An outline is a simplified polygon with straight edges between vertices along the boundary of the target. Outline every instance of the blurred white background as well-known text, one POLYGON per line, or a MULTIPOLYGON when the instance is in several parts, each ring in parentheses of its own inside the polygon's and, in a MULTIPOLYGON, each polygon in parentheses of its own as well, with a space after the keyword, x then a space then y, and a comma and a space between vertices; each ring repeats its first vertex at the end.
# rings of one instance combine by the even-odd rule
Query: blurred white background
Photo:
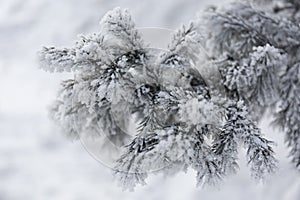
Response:
POLYGON ((300 200, 300 175, 294 170, 287 157, 288 152, 283 143, 283 138, 282 134, 267 128, 267 119, 261 126, 267 137, 276 141, 278 145, 275 149, 279 160, 279 172, 264 185, 257 185, 250 177, 242 154, 239 174, 227 179, 219 190, 210 188, 204 189, 196 188, 195 173, 191 170, 187 174, 181 173, 171 178, 165 179, 160 176, 151 176, 146 187, 138 187, 134 193, 122 191, 113 180, 110 170, 93 159, 84 149, 79 142, 71 142, 62 136, 58 129, 48 117, 47 108, 55 98, 61 80, 68 75, 49 74, 40 70, 36 59, 36 52, 43 46, 69 46, 73 44, 78 34, 98 31, 98 22, 107 11, 117 6, 129 9, 138 27, 157 27, 174 29, 194 18, 196 14, 210 4, 220 4, 219 0, 153 0, 149 1, 135 0, 63 0, 59 1, 47 0, 0 0, 0 200, 45 200, 49 199, 62 200, 114 200, 118 199, 131 200, 139 199, 148 200, 161 200, 168 199, 177 200, 215 199, 246 200, 250 199, 265 200, 300 200))

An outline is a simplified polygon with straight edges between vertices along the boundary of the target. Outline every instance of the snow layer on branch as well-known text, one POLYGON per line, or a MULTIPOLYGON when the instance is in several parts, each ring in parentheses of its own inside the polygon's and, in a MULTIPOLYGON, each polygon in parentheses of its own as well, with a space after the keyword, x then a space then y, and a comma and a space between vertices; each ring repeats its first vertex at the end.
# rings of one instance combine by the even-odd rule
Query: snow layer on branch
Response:
POLYGON ((290 45, 298 45, 296 38, 298 34, 294 31, 299 28, 289 22, 285 24, 280 20, 262 11, 255 9, 248 4, 240 3, 232 3, 229 7, 219 11, 213 11, 208 16, 207 26, 211 31, 211 37, 208 41, 207 48, 214 52, 214 56, 218 57, 216 63, 219 67, 223 80, 224 86, 235 96, 242 97, 249 106, 251 105, 255 110, 272 105, 278 101, 279 93, 279 75, 285 68, 287 64, 287 56, 286 49, 290 49, 290 45), (284 37, 288 38, 290 44, 288 44, 278 39, 284 37))
POLYGON ((279 91, 280 86, 279 79, 278 75, 286 68, 286 56, 282 54, 279 50, 268 44, 262 47, 255 47, 250 55, 249 62, 250 68, 252 68, 255 74, 253 78, 252 83, 250 86, 250 90, 251 96, 249 94, 249 98, 253 98, 251 100, 257 101, 257 104, 261 106, 268 106, 273 104, 277 102, 280 94, 279 91))
POLYGON ((233 3, 229 6, 221 10, 219 10, 209 13, 208 17, 207 26, 213 31, 213 37, 216 42, 212 42, 216 51, 222 54, 223 51, 234 51, 239 50, 234 57, 240 54, 244 55, 250 52, 254 46, 262 46, 268 43, 277 48, 288 49, 292 46, 299 44, 299 26, 285 18, 273 15, 252 7, 249 3, 242 3, 233 3))
POLYGON ((74 61, 75 55, 75 51, 65 48, 61 48, 61 49, 53 47, 44 47, 39 53, 39 57, 41 65, 42 68, 48 71, 53 72, 62 72, 66 71, 70 72, 72 68, 76 65, 74 61))
POLYGON ((185 102, 180 104, 180 110, 179 112, 181 121, 185 122, 192 125, 198 125, 203 126, 207 124, 213 125, 214 126, 218 126, 221 122, 220 116, 221 118, 220 109, 214 104, 204 99, 200 100, 196 98, 191 98, 185 102))
POLYGON ((232 122, 235 127, 236 134, 239 139, 244 145, 247 150, 247 156, 248 164, 250 165, 251 173, 254 178, 258 180, 264 180, 269 175, 275 172, 277 163, 277 161, 274 156, 274 152, 271 146, 274 142, 269 141, 261 136, 260 128, 258 130, 256 123, 249 119, 248 118, 249 115, 246 107, 245 107, 243 102, 237 102, 237 109, 235 108, 231 110, 229 115, 232 115, 232 122))
MULTIPOLYGON (((121 88, 128 87, 120 84, 128 70, 132 67, 138 65, 137 60, 141 60, 143 42, 135 29, 134 23, 127 11, 116 8, 105 15, 100 23, 100 32, 83 36, 83 34, 72 48, 65 48, 45 47, 39 54, 42 66, 45 70, 52 71, 62 72, 66 71, 75 73, 73 80, 64 82, 58 98, 52 109, 52 116, 64 129, 67 135, 74 139, 81 137, 102 137, 110 140, 115 144, 122 145, 129 138, 126 133, 127 125, 122 118, 125 115, 116 112, 120 107, 124 105, 121 101, 125 94, 124 92, 120 95, 121 88)), ((122 107, 123 112, 127 114, 128 108, 122 107)), ((130 92, 125 95, 130 99, 130 92)))
POLYGON ((191 132, 178 126, 174 126, 159 130, 159 129, 154 132, 143 137, 136 137, 133 141, 127 148, 127 152, 123 154, 116 167, 116 177, 121 181, 123 188, 132 190, 137 184, 144 184, 147 177, 147 174, 152 173, 164 172, 166 174, 172 174, 182 170, 186 170, 190 166, 200 173, 199 180, 203 179, 203 182, 208 182, 215 178, 211 173, 213 173, 207 167, 209 150, 208 146, 205 144, 203 139, 205 132, 198 132, 197 134, 191 130, 191 132))
POLYGON ((135 25, 128 11, 116 7, 115 9, 107 13, 100 22, 100 30, 98 33, 90 34, 86 36, 80 34, 79 39, 74 47, 66 48, 44 47, 39 53, 39 58, 41 62, 41 67, 46 70, 60 72, 67 71, 65 72, 76 71, 91 71, 92 73, 98 69, 96 68, 102 68, 113 63, 116 59, 126 53, 137 50, 141 50, 144 46, 143 42, 137 30, 135 29, 135 25))
POLYGON ((237 148, 239 143, 243 144, 247 151, 247 157, 248 165, 250 165, 251 173, 254 178, 259 181, 264 180, 271 174, 275 172, 277 163, 276 159, 275 159, 273 150, 271 146, 273 143, 262 137, 260 131, 257 126, 253 121, 249 119, 249 114, 246 107, 242 101, 237 102, 231 102, 226 110, 226 114, 227 120, 220 133, 214 140, 213 145, 213 151, 219 161, 220 167, 223 175, 229 175, 235 173, 238 167, 237 158, 237 154, 238 150, 237 148))
POLYGON ((117 7, 105 15, 100 22, 100 24, 103 28, 107 35, 105 35, 110 39, 117 39, 121 40, 122 44, 119 45, 119 48, 127 48, 133 50, 139 50, 143 48, 143 42, 137 30, 129 12, 125 8, 124 10, 118 7, 117 7), (112 35, 116 37, 113 38, 109 38, 112 35))
POLYGON ((299 96, 298 72, 297 68, 299 61, 300 32, 299 21, 299 3, 292 0, 279 0, 280 4, 268 4, 275 9, 266 8, 267 4, 261 7, 256 4, 251 5, 245 2, 234 3, 222 9, 212 9, 207 16, 207 27, 210 31, 206 46, 212 53, 212 57, 216 62, 223 78, 223 83, 227 90, 227 94, 232 97, 238 99, 243 99, 250 109, 253 116, 259 120, 261 115, 267 107, 280 105, 279 112, 275 111, 277 124, 281 124, 286 133, 287 142, 291 149, 292 160, 298 167, 300 153, 298 142, 299 135, 298 126, 293 124, 300 122, 298 118, 299 114, 297 104, 298 100, 295 96, 299 96))
POLYGON ((204 38, 202 34, 198 31, 199 27, 195 23, 197 22, 191 22, 188 26, 182 25, 173 35, 171 44, 169 45, 169 49, 170 51, 166 61, 164 63, 170 62, 170 59, 171 55, 181 57, 181 59, 186 59, 185 61, 189 63, 191 65, 195 65, 201 58, 201 54, 203 54, 205 50, 204 50, 203 46, 204 42, 204 38))

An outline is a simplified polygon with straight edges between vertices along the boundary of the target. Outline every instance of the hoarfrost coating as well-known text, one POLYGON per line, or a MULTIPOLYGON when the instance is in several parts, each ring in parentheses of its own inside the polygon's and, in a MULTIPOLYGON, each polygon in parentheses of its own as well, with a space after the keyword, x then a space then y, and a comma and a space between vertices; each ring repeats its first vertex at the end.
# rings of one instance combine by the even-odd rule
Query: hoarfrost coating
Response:
MULTIPOLYGON (((87 37, 82 36, 81 45, 63 51, 76 52, 65 54, 59 49, 53 52, 51 48, 44 48, 40 54, 42 62, 47 62, 50 68, 57 67, 51 63, 63 63, 66 55, 74 63, 76 76, 62 90, 70 92, 62 97, 63 101, 55 105, 53 114, 67 122, 60 121, 63 126, 82 137, 91 136, 104 138, 120 146, 127 144, 120 158, 116 161, 115 174, 124 187, 132 189, 138 184, 144 184, 149 172, 164 172, 168 174, 191 168, 197 172, 197 181, 199 185, 216 184, 226 176, 235 172, 238 167, 237 154, 239 150, 238 145, 242 144, 247 150, 247 159, 253 177, 258 180, 264 180, 268 175, 275 172, 277 163, 272 147, 273 143, 262 136, 256 122, 267 108, 281 102, 281 75, 284 75, 289 63, 288 44, 279 40, 273 29, 285 18, 279 17, 273 20, 273 15, 253 8, 248 4, 236 3, 220 11, 212 9, 205 19, 205 24, 201 18, 176 31, 168 52, 155 51, 147 48, 127 11, 117 8, 105 15, 100 24, 101 32, 87 37), (199 71, 199 59, 209 60, 218 66, 226 93, 221 97, 215 87, 210 87, 199 71), (136 116, 137 134, 133 139, 128 132, 128 121, 123 120, 132 115, 136 116), (272 34, 264 35, 269 29, 261 30, 266 22, 271 28, 272 34), (115 115, 111 105, 119 107, 122 112, 115 115), (70 128, 70 121, 75 119, 76 128, 70 128), (202 33, 203 28, 212 32, 207 35, 202 33), (206 55, 197 56, 204 48, 206 55), (72 59, 78 55, 81 60, 72 59), (82 46, 86 47, 77 53, 82 46), (77 91, 84 94, 78 96, 77 91), (206 53, 212 51, 212 56, 206 53), (175 76, 165 76, 171 73, 175 76), (88 44, 96 41, 95 45, 88 44), (212 138, 212 144, 208 143, 212 138), (81 96, 85 97, 83 102, 81 96)), ((291 21, 284 25, 285 29, 297 30, 297 26, 291 21)), ((296 36, 282 32, 291 38, 296 36)), ((291 42, 296 43, 295 39, 291 42)))

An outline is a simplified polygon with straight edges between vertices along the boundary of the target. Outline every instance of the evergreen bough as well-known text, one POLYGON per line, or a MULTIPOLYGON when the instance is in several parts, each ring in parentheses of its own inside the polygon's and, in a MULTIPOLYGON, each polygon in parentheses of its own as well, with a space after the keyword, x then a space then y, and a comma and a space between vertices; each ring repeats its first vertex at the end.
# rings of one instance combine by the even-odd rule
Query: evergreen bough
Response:
POLYGON ((277 162, 272 147, 273 143, 263 137, 257 125, 265 111, 274 116, 276 125, 280 126, 286 134, 286 141, 291 150, 292 160, 296 167, 300 167, 300 51, 299 1, 283 0, 278 3, 273 1, 256 1, 231 4, 223 9, 211 8, 203 15, 186 26, 180 27, 174 34, 168 50, 164 51, 152 49, 144 42, 128 11, 117 8, 107 13, 100 22, 100 32, 81 37, 72 48, 44 47, 39 53, 42 68, 51 72, 69 72, 74 74, 74 78, 64 81, 58 97, 51 110, 52 117, 64 128, 64 132, 73 139, 84 137, 100 138, 122 148, 122 155, 116 160, 114 172, 118 180, 124 188, 133 189, 138 184, 145 184, 145 180, 150 172, 162 172, 170 174, 191 168, 197 172, 197 185, 211 184, 215 185, 226 176, 235 173, 238 168, 238 154, 240 144, 247 150, 246 157, 253 177, 260 182, 275 171, 277 162), (136 134, 133 138, 128 132, 130 127, 129 118, 134 118, 136 123, 136 134), (208 70, 209 77, 201 73, 208 70), (218 67, 215 72, 213 66, 218 67))

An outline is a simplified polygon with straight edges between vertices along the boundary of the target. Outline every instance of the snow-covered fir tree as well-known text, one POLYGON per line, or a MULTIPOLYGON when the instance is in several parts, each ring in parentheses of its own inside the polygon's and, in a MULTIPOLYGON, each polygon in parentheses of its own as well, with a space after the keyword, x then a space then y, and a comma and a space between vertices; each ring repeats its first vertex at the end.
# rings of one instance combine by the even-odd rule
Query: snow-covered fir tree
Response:
POLYGON ((300 167, 300 138, 299 134, 300 118, 300 69, 298 49, 300 40, 297 21, 298 8, 292 8, 294 15, 283 13, 293 5, 299 5, 296 1, 286 1, 277 2, 265 1, 258 9, 256 0, 250 3, 234 3, 223 9, 211 8, 207 13, 186 26, 182 26, 174 33, 168 51, 151 49, 143 40, 127 10, 117 8, 107 13, 101 21, 99 32, 85 36, 81 36, 74 46, 69 48, 44 47, 39 53, 42 68, 51 72, 69 72, 74 75, 72 79, 64 81, 58 97, 51 110, 51 116, 59 123, 70 138, 77 139, 84 137, 102 138, 104 147, 107 141, 122 148, 122 155, 115 161, 114 174, 121 185, 126 189, 133 189, 138 184, 143 184, 150 173, 163 173, 169 175, 190 168, 196 171, 198 185, 216 185, 225 177, 235 173, 238 168, 238 154, 242 146, 247 150, 246 156, 253 178, 259 181, 264 179, 275 171, 277 162, 272 147, 272 142, 263 137, 257 125, 263 112, 267 111, 273 114, 286 133, 286 139, 291 151, 293 162, 300 167), (131 136, 129 118, 134 118, 136 126, 135 136, 131 136), (210 76, 201 73, 208 70, 210 76), (212 63, 218 68, 214 71, 212 63))

